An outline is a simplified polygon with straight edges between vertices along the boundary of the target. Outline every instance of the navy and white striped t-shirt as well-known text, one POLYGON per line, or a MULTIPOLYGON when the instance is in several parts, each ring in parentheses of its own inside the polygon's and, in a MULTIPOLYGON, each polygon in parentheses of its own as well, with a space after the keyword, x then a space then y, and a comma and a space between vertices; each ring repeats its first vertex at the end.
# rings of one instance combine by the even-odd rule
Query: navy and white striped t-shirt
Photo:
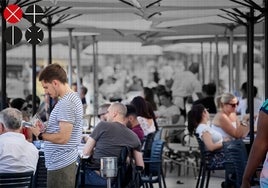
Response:
POLYGON ((73 124, 73 128, 69 142, 66 144, 55 144, 48 141, 44 141, 45 145, 44 149, 45 155, 45 163, 48 170, 55 170, 63 168, 71 164, 76 161, 78 156, 78 152, 77 147, 81 141, 82 132, 83 116, 83 108, 81 100, 78 94, 79 93, 71 92, 63 96, 57 103, 53 109, 50 115, 47 128, 46 133, 57 133, 59 130, 59 121, 68 122, 73 124))

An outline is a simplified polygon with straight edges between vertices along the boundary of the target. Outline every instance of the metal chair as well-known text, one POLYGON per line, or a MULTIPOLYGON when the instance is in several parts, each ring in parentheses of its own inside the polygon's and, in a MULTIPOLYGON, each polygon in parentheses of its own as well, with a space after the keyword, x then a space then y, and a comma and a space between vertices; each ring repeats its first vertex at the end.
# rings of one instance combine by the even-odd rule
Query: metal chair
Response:
MULTIPOLYGON (((201 157, 200 164, 200 168, 198 177, 196 187, 197 188, 198 188, 200 184, 200 187, 203 188, 204 186, 205 180, 206 178, 206 188, 208 188, 210 177, 210 175, 211 171, 218 170, 225 170, 225 168, 223 167, 214 167, 211 165, 211 161, 209 159, 219 151, 217 151, 211 152, 206 150, 204 142, 200 139, 198 134, 195 134, 195 135, 197 139, 200 151, 201 157), (200 181, 201 179, 201 183, 200 181)), ((223 155, 222 157, 224 157, 223 155)))
MULTIPOLYGON (((134 160, 132 154, 132 149, 126 146, 123 146, 121 150, 120 155, 118 159, 118 170, 116 179, 113 183, 112 187, 120 188, 128 186, 130 184, 138 184, 140 183, 136 181, 139 181, 138 177, 141 170, 134 164, 134 160)), ((79 186, 77 187, 84 188, 105 188, 108 186, 103 186, 89 185, 85 184, 85 173, 84 175, 86 161, 82 160, 80 164, 80 170, 81 182, 79 186)), ((93 167, 91 168, 94 170, 99 170, 99 168, 93 167)))
POLYGON ((154 139, 155 140, 161 140, 162 136, 163 128, 159 128, 159 130, 155 132, 154 139))
POLYGON ((155 132, 151 133, 149 133, 145 138, 143 145, 143 150, 142 148, 143 156, 143 157, 147 158, 150 157, 151 152, 152 144, 154 140, 155 134, 155 132))
POLYGON ((0 187, 3 188, 17 188, 21 187, 25 188, 26 187, 31 188, 32 186, 33 174, 34 172, 32 171, 28 171, 30 172, 16 173, 0 173, 0 187))
POLYGON ((166 184, 165 179, 163 172, 162 165, 162 158, 164 143, 164 141, 160 140, 155 140, 152 145, 150 158, 144 158, 144 163, 150 165, 145 165, 145 168, 144 173, 142 173, 141 178, 143 185, 143 187, 150 185, 150 188, 153 188, 153 184, 158 182, 159 188, 162 188, 162 182, 163 180, 164 188, 166 188, 166 184), (147 168, 149 169, 146 170, 146 167, 147 168))
POLYGON ((39 157, 37 165, 37 168, 35 174, 33 178, 33 187, 36 188, 46 188, 47 186, 47 168, 45 166, 45 162, 44 153, 43 151, 39 151, 39 157))

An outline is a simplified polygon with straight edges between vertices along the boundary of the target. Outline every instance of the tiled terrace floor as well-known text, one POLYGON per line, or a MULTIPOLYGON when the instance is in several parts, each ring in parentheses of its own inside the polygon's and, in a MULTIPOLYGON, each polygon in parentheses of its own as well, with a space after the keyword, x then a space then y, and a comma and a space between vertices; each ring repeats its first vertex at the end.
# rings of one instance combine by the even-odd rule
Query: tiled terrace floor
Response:
MULTIPOLYGON (((193 172, 190 168, 190 171, 188 175, 184 174, 180 176, 178 176, 177 170, 176 168, 170 173, 171 172, 167 172, 166 176, 166 180, 167 188, 195 188, 197 180, 194 176, 193 173, 193 172), (184 184, 177 184, 177 182, 178 180, 182 182, 184 184)), ((216 171, 212 173, 211 172, 211 176, 209 184, 209 188, 221 188, 221 184, 224 180, 224 171, 216 171)), ((156 183, 153 187, 158 188, 158 186, 156 183)), ((258 188, 258 186, 254 186, 254 188, 258 188)))

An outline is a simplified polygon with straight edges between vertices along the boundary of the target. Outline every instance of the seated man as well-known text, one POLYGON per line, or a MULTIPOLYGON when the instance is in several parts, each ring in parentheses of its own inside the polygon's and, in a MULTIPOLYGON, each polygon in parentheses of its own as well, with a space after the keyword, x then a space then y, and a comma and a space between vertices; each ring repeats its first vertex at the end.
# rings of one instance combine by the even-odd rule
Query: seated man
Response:
MULTIPOLYGON (((94 166, 100 166, 100 159, 103 157, 119 157, 122 146, 127 146, 133 148, 133 154, 135 161, 136 165, 144 167, 144 165, 141 151, 141 144, 136 134, 125 126, 125 118, 127 110, 125 105, 118 103, 114 103, 108 108, 107 117, 107 122, 101 121, 96 127, 88 139, 83 151, 83 155, 92 157, 92 162, 94 166)), ((99 170, 85 169, 85 183, 92 185, 106 185, 106 179, 101 177, 99 170)))
POLYGON ((6 108, 0 112, 0 173, 15 173, 31 171, 35 171, 37 164, 39 156, 37 148, 33 144, 28 142, 25 137, 21 132, 22 113, 18 110, 14 108, 6 108))
POLYGON ((137 114, 136 109, 133 105, 126 105, 127 109, 127 116, 126 114, 127 122, 127 127, 131 129, 139 138, 141 142, 141 144, 144 140, 144 133, 141 127, 137 118, 137 114))
POLYGON ((203 98, 197 100, 193 102, 193 105, 200 104, 202 104, 208 109, 209 113, 214 114, 218 113, 217 112, 217 108, 215 102, 216 86, 214 83, 207 83, 209 84, 204 84, 202 87, 203 98))
POLYGON ((166 118, 169 121, 168 124, 184 124, 184 118, 181 114, 180 110, 172 101, 172 97, 169 92, 165 91, 164 91, 159 94, 159 97, 161 104, 159 107, 158 111, 156 113, 157 116, 160 117, 166 118))
POLYGON ((100 105, 98 109, 98 117, 100 121, 107 121, 107 116, 106 118, 107 111, 109 107, 111 104, 109 103, 105 103, 101 105, 100 105))

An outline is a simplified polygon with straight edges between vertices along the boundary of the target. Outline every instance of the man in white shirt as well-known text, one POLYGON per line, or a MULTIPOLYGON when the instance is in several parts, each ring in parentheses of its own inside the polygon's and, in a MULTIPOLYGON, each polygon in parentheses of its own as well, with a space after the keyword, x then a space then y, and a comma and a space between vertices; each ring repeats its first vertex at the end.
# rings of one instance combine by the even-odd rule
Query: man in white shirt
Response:
POLYGON ((15 173, 31 171, 35 172, 39 156, 37 148, 31 143, 26 140, 24 135, 21 132, 22 113, 18 110, 14 108, 6 108, 0 112, 0 173, 15 173))
POLYGON ((159 97, 161 104, 159 107, 158 111, 156 113, 158 117, 168 118, 166 119, 169 120, 168 124, 184 124, 184 118, 185 117, 181 116, 180 109, 176 105, 172 103, 171 98, 171 96, 169 92, 165 91, 159 94, 159 97))

